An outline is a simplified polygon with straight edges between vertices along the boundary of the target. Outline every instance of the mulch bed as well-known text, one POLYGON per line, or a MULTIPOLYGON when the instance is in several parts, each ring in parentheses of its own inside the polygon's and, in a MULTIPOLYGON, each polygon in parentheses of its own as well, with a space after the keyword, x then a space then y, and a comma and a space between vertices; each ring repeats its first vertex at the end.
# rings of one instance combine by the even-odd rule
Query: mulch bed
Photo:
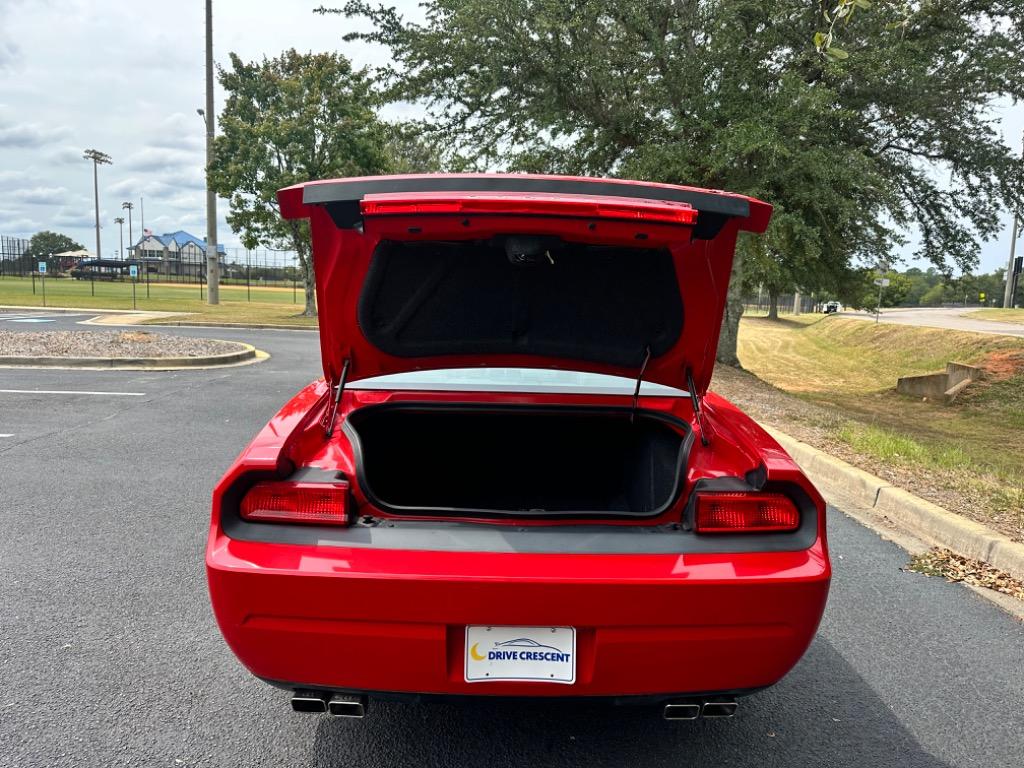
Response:
POLYGON ((0 356, 90 358, 139 358, 202 357, 239 351, 244 347, 239 343, 154 333, 146 331, 56 331, 28 332, 0 330, 0 356))

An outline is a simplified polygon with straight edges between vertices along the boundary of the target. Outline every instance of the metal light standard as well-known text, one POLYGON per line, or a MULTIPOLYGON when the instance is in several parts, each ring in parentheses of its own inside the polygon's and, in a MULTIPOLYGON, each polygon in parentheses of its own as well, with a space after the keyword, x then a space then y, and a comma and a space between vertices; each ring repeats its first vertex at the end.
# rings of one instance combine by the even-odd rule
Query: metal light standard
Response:
POLYGON ((124 217, 115 217, 113 222, 119 225, 120 235, 120 248, 121 260, 124 260, 123 233, 123 225, 125 220, 124 217))
POLYGON ((132 221, 132 212, 134 208, 134 203, 126 201, 122 203, 122 210, 128 210, 129 236, 130 250, 133 246, 132 221))
POLYGON ((110 156, 100 151, 93 149, 86 149, 82 158, 93 161, 94 173, 95 226, 96 236, 96 258, 102 258, 100 239, 99 204, 98 203, 98 165, 105 164, 112 164, 112 160, 110 156))

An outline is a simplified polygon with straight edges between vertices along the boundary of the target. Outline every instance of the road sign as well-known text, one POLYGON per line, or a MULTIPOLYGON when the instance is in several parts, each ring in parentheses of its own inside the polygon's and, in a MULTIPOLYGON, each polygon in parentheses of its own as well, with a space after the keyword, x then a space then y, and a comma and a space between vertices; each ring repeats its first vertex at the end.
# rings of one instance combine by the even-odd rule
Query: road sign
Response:
POLYGON ((874 280, 874 284, 881 287, 886 287, 890 285, 890 279, 886 278, 877 278, 874 280))
POLYGON ((44 261, 39 261, 38 264, 38 272, 41 274, 46 274, 47 270, 47 263, 44 261))
POLYGON ((985 302, 986 298, 986 293, 984 292, 979 292, 979 301, 981 302, 985 302))
POLYGON ((130 265, 129 269, 129 273, 131 278, 137 278, 138 274, 138 265, 130 265))

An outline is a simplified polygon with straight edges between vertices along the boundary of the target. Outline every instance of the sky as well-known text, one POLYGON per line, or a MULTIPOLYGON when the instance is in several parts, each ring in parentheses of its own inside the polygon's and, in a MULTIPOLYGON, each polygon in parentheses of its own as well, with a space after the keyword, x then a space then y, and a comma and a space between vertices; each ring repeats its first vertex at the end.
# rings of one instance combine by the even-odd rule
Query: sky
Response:
MULTIPOLYGON (((0 0, 0 234, 26 237, 44 228, 64 232, 91 250, 95 249, 92 164, 82 158, 83 149, 94 148, 112 155, 113 165, 99 167, 100 214, 103 256, 111 256, 120 247, 116 217, 123 214, 121 202, 133 201, 134 234, 139 235, 140 196, 144 198, 145 226, 158 234, 183 229, 205 237, 204 124, 195 111, 204 104, 204 0, 115 2, 91 0, 0 0)), ((341 50, 358 65, 378 64, 387 51, 340 39, 353 23, 339 16, 314 16, 313 7, 342 4, 325 0, 214 0, 214 56, 222 65, 231 51, 248 60, 278 54, 291 46, 303 51, 341 50)), ((1011 218, 1006 215, 1001 237, 982 246, 980 272, 1005 266, 1009 248, 1011 218)), ((993 110, 1013 146, 1019 146, 1024 125, 1024 107, 1004 105, 993 110)), ((226 224, 227 201, 218 204, 218 239, 231 248, 240 241, 226 224)), ((402 12, 418 16, 416 0, 391 0, 402 12)), ((217 109, 224 101, 218 90, 217 109)))

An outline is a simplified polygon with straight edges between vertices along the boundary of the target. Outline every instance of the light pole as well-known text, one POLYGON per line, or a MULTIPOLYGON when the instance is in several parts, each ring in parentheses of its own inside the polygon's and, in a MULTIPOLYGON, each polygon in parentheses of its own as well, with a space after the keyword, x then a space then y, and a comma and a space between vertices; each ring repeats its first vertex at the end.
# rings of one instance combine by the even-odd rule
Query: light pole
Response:
MULTIPOLYGON (((1015 264, 1016 243, 1020 228, 1020 211, 1015 210, 1014 215, 1008 265, 1006 273, 1006 284, 1004 293, 1003 308, 1013 308, 1014 293, 1013 276, 1015 264)), ((1022 150, 1022 157, 1024 157, 1024 150, 1022 150)))
POLYGON ((120 250, 121 260, 124 260, 123 233, 123 226, 125 219, 122 217, 115 217, 114 222, 119 225, 120 235, 120 250))
POLYGON ((122 210, 128 210, 129 236, 129 248, 131 249, 133 246, 132 221, 132 211, 134 207, 134 203, 126 201, 122 203, 122 210))
POLYGON ((82 158, 93 161, 94 173, 95 226, 96 236, 96 258, 102 258, 100 239, 99 206, 98 201, 98 165, 103 164, 112 164, 112 160, 110 156, 104 153, 94 149, 86 149, 82 158))
POLYGON ((215 130, 214 103, 214 70, 212 16, 212 0, 205 0, 205 109, 196 110, 204 120, 206 132, 207 235, 206 240, 207 280, 207 303, 211 305, 219 304, 219 262, 217 244, 216 204, 216 194, 211 187, 209 176, 212 159, 215 130))

